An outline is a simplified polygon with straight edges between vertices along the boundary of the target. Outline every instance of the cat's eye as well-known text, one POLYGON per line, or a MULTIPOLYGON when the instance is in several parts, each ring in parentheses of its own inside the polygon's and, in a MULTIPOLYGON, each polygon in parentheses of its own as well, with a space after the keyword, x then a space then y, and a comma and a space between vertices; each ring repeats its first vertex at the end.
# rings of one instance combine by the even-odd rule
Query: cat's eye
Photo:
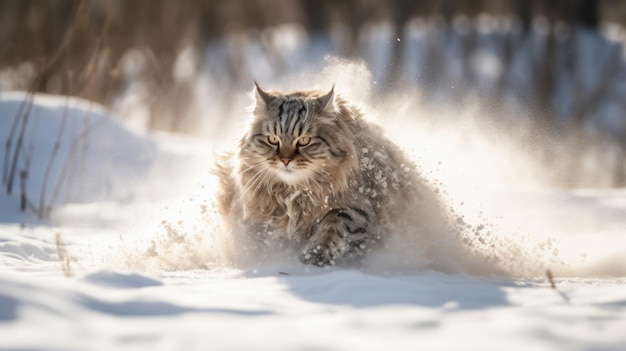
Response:
POLYGON ((273 145, 278 145, 280 140, 279 139, 277 136, 273 135, 269 135, 268 138, 268 142, 273 145))
POLYGON ((300 138, 299 138, 297 142, 297 145, 300 146, 305 146, 309 144, 311 139, 312 138, 304 136, 300 138))

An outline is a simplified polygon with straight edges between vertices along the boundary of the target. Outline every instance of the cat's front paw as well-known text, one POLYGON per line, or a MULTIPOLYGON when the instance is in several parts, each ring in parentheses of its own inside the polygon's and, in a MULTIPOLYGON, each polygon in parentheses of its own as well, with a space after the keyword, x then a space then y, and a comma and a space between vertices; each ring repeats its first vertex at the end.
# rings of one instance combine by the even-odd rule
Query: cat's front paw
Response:
POLYGON ((347 237, 332 231, 331 233, 318 233, 318 237, 313 237, 310 243, 306 245, 299 257, 300 261, 306 264, 315 265, 320 267, 347 264, 352 263, 363 256, 367 248, 366 244, 367 240, 364 239, 362 234, 358 236, 354 235, 347 237))
POLYGON ((303 251, 299 257, 300 261, 305 264, 320 266, 321 267, 335 265, 336 263, 334 256, 329 248, 321 245, 317 245, 314 247, 307 246, 303 251))
POLYGON ((367 217, 362 210, 350 209, 335 209, 330 211, 319 223, 314 234, 304 248, 300 256, 300 261, 306 264, 321 266, 326 266, 350 263, 363 256, 367 248, 367 244, 372 241, 371 235, 366 231, 367 221, 367 217))

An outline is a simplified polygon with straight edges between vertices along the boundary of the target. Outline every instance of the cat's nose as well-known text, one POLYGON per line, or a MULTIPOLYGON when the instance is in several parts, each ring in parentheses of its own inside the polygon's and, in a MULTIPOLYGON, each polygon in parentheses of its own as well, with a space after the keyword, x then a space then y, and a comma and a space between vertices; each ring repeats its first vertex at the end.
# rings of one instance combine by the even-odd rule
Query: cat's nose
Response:
POLYGON ((284 164, 286 166, 293 160, 289 158, 281 158, 281 160, 284 164))

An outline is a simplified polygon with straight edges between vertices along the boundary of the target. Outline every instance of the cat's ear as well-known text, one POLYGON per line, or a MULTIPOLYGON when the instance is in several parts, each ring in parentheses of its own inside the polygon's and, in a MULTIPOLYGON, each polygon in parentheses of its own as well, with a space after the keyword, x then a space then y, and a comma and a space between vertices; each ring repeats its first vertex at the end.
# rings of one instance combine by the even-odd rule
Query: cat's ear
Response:
POLYGON ((334 112, 335 108, 334 89, 335 86, 334 83, 331 89, 328 93, 323 96, 319 97, 317 100, 317 104, 319 107, 319 112, 334 112))
POLYGON ((274 97, 261 89, 256 81, 255 82, 255 96, 257 105, 263 104, 263 105, 267 106, 274 98, 274 97))

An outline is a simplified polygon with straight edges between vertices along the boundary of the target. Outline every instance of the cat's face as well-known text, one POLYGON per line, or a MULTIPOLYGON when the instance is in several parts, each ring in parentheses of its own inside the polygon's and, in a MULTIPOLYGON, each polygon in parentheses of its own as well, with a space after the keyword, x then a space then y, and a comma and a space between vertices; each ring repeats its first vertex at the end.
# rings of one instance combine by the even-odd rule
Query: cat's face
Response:
POLYGON ((256 103, 253 119, 247 136, 242 142, 240 154, 252 177, 269 177, 291 185, 312 183, 321 175, 327 176, 345 159, 348 141, 341 129, 334 111, 334 94, 332 90, 326 94, 313 93, 271 94, 263 91, 257 85, 256 90, 256 103))

